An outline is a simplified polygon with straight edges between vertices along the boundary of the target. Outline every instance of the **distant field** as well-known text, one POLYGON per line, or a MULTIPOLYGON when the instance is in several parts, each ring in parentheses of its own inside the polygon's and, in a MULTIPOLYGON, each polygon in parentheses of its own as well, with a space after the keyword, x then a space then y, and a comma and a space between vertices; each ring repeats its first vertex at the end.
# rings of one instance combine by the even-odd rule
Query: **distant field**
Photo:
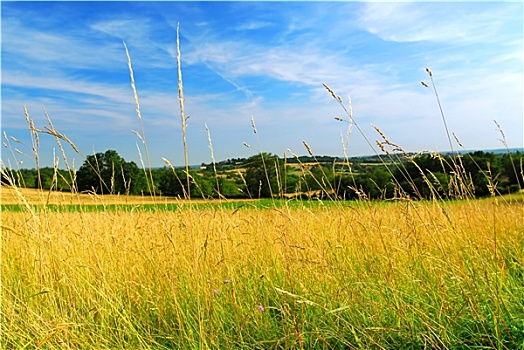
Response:
MULTIPOLYGON (((41 191, 36 189, 16 188, 5 186, 0 186, 1 206, 3 211, 27 211, 29 205, 29 210, 40 210, 44 209, 55 212, 101 211, 106 210, 112 211, 117 210, 129 211, 134 210, 164 210, 171 211, 183 208, 223 208, 227 209, 246 208, 264 208, 289 206, 294 207, 301 207, 332 206, 337 204, 333 202, 307 201, 288 199, 277 200, 267 199, 254 200, 248 199, 212 199, 208 200, 198 199, 187 200, 178 198, 157 196, 109 195, 83 194, 74 194, 69 192, 41 191)), ((352 202, 354 206, 358 202, 352 202)))
POLYGON ((22 204, 25 200, 28 204, 35 205, 40 205, 44 204, 55 205, 81 205, 128 204, 132 205, 137 204, 172 203, 181 201, 175 198, 144 196, 108 195, 102 195, 51 191, 41 191, 36 189, 16 188, 9 186, 0 186, 1 205, 13 205, 22 204))

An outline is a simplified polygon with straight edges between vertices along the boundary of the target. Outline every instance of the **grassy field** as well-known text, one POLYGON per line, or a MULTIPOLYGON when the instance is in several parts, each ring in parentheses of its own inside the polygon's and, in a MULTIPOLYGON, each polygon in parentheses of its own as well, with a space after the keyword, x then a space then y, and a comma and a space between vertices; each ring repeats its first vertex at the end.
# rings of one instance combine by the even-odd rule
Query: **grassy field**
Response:
MULTIPOLYGON (((266 205, 264 209, 250 205, 233 208, 216 205, 199 206, 187 205, 176 210, 106 210, 103 206, 94 211, 59 212, 44 208, 49 193, 21 192, 29 206, 25 206, 19 195, 2 188, 2 204, 21 204, 24 210, 2 212, 2 298, 1 347, 5 349, 135 349, 239 349, 313 349, 480 349, 524 349, 524 206, 521 194, 508 197, 450 202, 410 201, 375 204, 371 202, 346 202, 336 205, 266 205)), ((89 205, 102 203, 148 205, 150 199, 76 196, 60 198, 62 204, 89 205)))

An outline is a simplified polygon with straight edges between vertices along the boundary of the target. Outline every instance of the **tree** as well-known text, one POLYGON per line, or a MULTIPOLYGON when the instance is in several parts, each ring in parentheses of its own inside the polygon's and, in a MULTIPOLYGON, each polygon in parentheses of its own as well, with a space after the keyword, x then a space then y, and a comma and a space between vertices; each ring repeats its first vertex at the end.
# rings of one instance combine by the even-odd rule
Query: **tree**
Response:
POLYGON ((183 178, 185 181, 185 176, 182 171, 163 167, 161 173, 157 182, 160 193, 165 196, 179 196, 184 197, 184 185, 183 178))
POLYGON ((394 187, 391 181, 393 176, 383 167, 379 166, 374 166, 371 171, 368 178, 369 194, 371 198, 376 199, 385 199, 392 196, 394 192, 394 187))
POLYGON ((214 181, 211 177, 206 174, 201 174, 191 171, 190 172, 191 178, 191 182, 190 187, 192 196, 206 198, 213 196, 213 187, 214 181))
POLYGON ((524 154, 518 151, 516 153, 510 154, 507 153, 501 156, 501 160, 502 174, 501 174, 506 182, 504 190, 512 192, 517 191, 524 188, 524 178, 522 174, 522 166, 524 159, 524 154))
POLYGON ((269 198, 279 194, 279 179, 281 179, 281 170, 283 167, 283 163, 278 156, 267 153, 260 153, 247 159, 245 178, 248 192, 252 198, 269 198))
MULTIPOLYGON (((237 198, 244 197, 244 193, 242 193, 239 189, 240 186, 233 179, 229 179, 221 177, 218 180, 219 186, 219 190, 221 195, 227 198, 237 198)), ((215 195, 217 195, 217 189, 215 188, 214 187, 215 195)), ((216 188, 216 184, 214 185, 216 188)))
POLYGON ((84 163, 77 172, 77 185, 79 191, 93 191, 99 194, 116 193, 139 194, 147 188, 146 180, 143 173, 134 162, 127 162, 113 150, 109 150, 104 153, 98 153, 87 157, 84 163))
MULTIPOLYGON (((164 167, 162 170, 157 182, 159 191, 165 196, 173 196, 185 198, 188 196, 187 188, 187 179, 185 170, 179 169, 175 169, 164 167)), ((203 174, 201 175, 194 171, 190 171, 189 175, 190 189, 192 196, 197 196, 194 198, 203 197, 210 197, 213 193, 213 179, 203 174)))

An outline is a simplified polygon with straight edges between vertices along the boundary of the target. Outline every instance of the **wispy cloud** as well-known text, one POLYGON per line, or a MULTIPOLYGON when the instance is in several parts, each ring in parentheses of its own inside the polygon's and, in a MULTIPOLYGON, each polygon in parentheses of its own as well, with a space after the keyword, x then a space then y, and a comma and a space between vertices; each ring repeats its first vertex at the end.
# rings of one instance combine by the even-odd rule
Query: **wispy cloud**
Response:
POLYGON ((236 29, 240 31, 249 30, 255 30, 259 29, 273 25, 271 22, 267 21, 259 21, 255 20, 253 21, 247 21, 243 23, 236 27, 236 29))
POLYGON ((113 43, 102 43, 90 40, 71 34, 62 32, 59 28, 45 31, 37 28, 30 28, 18 18, 2 18, 2 34, 3 38, 2 47, 3 61, 11 62, 17 66, 31 71, 46 70, 60 70, 65 68, 74 69, 91 69, 116 67, 126 61, 118 53, 119 47, 113 43), (58 62, 61 66, 56 66, 58 62))
POLYGON ((379 36, 385 40, 399 42, 409 42, 426 41, 447 43, 452 42, 464 42, 495 41, 501 28, 509 23, 516 29, 518 25, 514 15, 515 11, 522 11, 522 4, 507 4, 503 6, 496 4, 484 4, 480 6, 474 2, 457 4, 458 3, 398 3, 365 3, 360 13, 358 22, 361 27, 373 34, 379 36))

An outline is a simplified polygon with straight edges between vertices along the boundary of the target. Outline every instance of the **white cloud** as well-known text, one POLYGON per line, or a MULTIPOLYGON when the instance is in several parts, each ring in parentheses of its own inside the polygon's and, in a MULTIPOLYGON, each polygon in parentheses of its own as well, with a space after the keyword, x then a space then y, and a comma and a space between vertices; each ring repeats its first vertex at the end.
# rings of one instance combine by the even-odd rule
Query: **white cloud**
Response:
POLYGON ((14 62, 28 70, 54 70, 68 68, 94 69, 96 67, 114 67, 125 62, 125 57, 121 52, 121 45, 90 40, 57 30, 53 31, 44 31, 27 26, 18 20, 11 18, 2 18, 2 52, 4 62, 14 62))
POLYGON ((123 87, 119 87, 112 84, 94 83, 78 80, 73 77, 62 78, 57 76, 52 77, 40 76, 36 77, 19 71, 8 71, 3 74, 2 79, 4 86, 18 87, 28 89, 50 90, 58 92, 56 93, 81 94, 94 96, 98 99, 111 100, 117 103, 127 103, 132 100, 131 89, 129 86, 129 91, 123 87))
POLYGON ((138 41, 148 39, 150 26, 147 20, 142 20, 135 18, 129 19, 116 19, 112 20, 98 21, 90 25, 92 29, 118 38, 122 40, 130 40, 130 39, 138 41))
POLYGON ((260 21, 254 20, 252 21, 247 21, 243 23, 236 27, 236 30, 242 31, 251 30, 255 30, 274 25, 271 22, 267 21, 260 21))
POLYGON ((358 22, 362 28, 388 41, 401 42, 410 42, 431 41, 444 43, 459 42, 467 42, 496 41, 500 29, 509 19, 514 18, 514 12, 519 10, 518 4, 485 4, 465 3, 461 4, 453 3, 365 3, 359 17, 358 22))

